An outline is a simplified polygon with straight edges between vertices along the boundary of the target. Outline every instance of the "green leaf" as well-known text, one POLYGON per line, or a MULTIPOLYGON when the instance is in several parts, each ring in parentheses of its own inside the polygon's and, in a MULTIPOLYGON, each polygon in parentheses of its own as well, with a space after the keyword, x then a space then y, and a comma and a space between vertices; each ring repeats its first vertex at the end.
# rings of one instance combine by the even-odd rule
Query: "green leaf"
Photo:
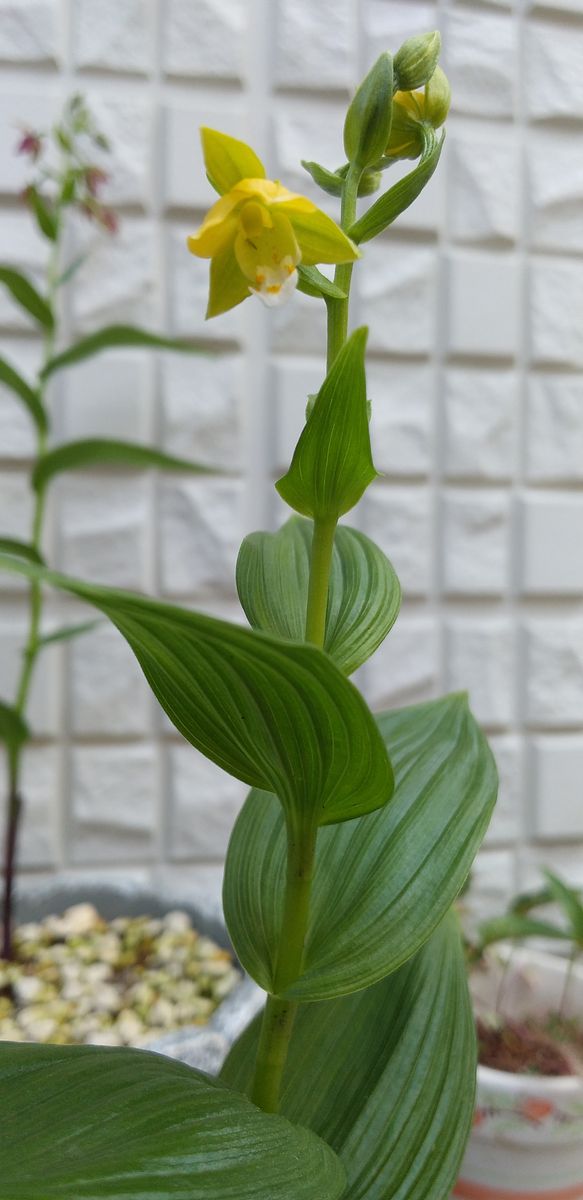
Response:
MULTIPOLYGON (((473 1117, 476 1053, 474 1027, 458 933, 449 917, 420 952, 397 972, 371 988, 339 1000, 301 1006, 297 1014, 283 1081, 281 1112, 291 1120, 301 1121, 320 1135, 333 1147, 345 1165, 349 1200, 444 1200, 453 1187, 473 1117)), ((247 1089, 252 1075, 259 1025, 257 1019, 233 1048, 220 1076, 239 1090, 247 1089)))
POLYGON ((511 939, 520 939, 532 937, 543 937, 561 940, 570 940, 569 932, 542 920, 537 920, 515 914, 508 915, 486 921, 480 924, 478 931, 479 939, 479 948, 482 950, 496 942, 511 939))
POLYGON ((61 627, 54 631, 39 638, 39 647, 44 647, 50 644, 69 640, 85 634, 91 632, 103 624, 102 619, 95 619, 61 627))
POLYGON ((45 237, 49 240, 55 242, 58 230, 58 223, 55 214, 45 200, 34 186, 32 185, 26 189, 26 198, 32 209, 38 226, 45 237))
POLYGON ((364 168, 374 163, 385 151, 389 140, 392 114, 393 80, 393 63, 391 55, 387 52, 383 52, 360 84, 348 108, 344 126, 344 148, 348 160, 364 168))
MULTIPOLYGON (((373 654, 393 625, 400 607, 400 589, 397 577, 389 561, 373 542, 360 532, 342 525, 336 529, 329 585, 324 648, 344 673, 349 675, 373 654)), ((237 563, 237 588, 241 604, 252 627, 298 642, 305 641, 306 614, 313 524, 299 517, 291 517, 277 533, 254 533, 246 537, 241 546, 237 563)))
POLYGON ((112 620, 131 646, 159 702, 184 737, 219 766, 250 785, 276 792, 292 824, 300 816, 318 825, 344 821, 384 805, 393 793, 393 777, 390 762, 374 720, 361 696, 324 653, 311 645, 297 646, 239 626, 133 594, 92 585, 6 558, 0 560, 0 567, 38 579, 86 599, 112 620), (354 747, 360 747, 355 761, 354 747))
POLYGON ((577 891, 566 884, 549 870, 545 868, 544 873, 554 900, 560 907, 568 920, 572 937, 579 943, 583 943, 583 907, 577 891))
POLYGON ((0 1148, 0 1189, 7 1200, 153 1200, 290 1200, 313 1200, 314 1195, 336 1200, 344 1189, 344 1172, 334 1153, 307 1129, 293 1126, 284 1117, 267 1115, 222 1083, 164 1056, 145 1051, 91 1047, 4 1043, 0 1048, 0 1101, 3 1115, 0 1148))
POLYGON ((534 908, 545 906, 553 903, 553 896, 549 886, 522 893, 516 896, 511 902, 509 906, 509 914, 513 914, 526 915, 534 908))
POLYGON ((429 181, 437 166, 443 145, 445 134, 438 140, 432 130, 426 130, 427 148, 416 167, 395 184, 374 203, 371 207, 349 230, 349 236, 358 244, 368 241, 376 237, 394 222, 396 218, 412 204, 429 181))
POLYGON ((14 368, 4 359, 0 357, 0 382, 7 386, 23 401, 34 421, 39 432, 46 433, 48 425, 47 416, 38 394, 14 368))
POLYGON ((39 565, 43 565, 43 558, 33 546, 15 539, 7 537, 0 537, 0 552, 13 555, 39 565))
POLYGON ((346 293, 330 280, 315 266, 307 267, 299 264, 297 269, 298 273, 298 289, 305 294, 319 298, 346 299, 346 293))
POLYGON ((95 355, 106 349, 124 347, 142 347, 164 349, 188 353, 201 353, 196 347, 179 339, 158 335, 137 327, 126 325, 111 325, 81 339, 50 360, 44 369, 43 375, 47 377, 62 369, 95 355))
MULTIPOLYGON (((382 715, 378 719, 395 772, 395 792, 391 803, 371 816, 318 832, 314 878, 302 976, 283 993, 301 1001, 330 999, 371 985, 401 966, 434 931, 462 887, 486 829, 494 805, 497 783, 494 759, 470 712, 464 695, 452 695, 441 700, 382 715)), ((279 805, 270 794, 254 792, 247 799, 235 823, 227 854, 223 899, 226 920, 233 945, 245 969, 266 990, 273 990, 275 958, 282 918, 286 855, 285 831, 279 805)), ((360 747, 353 757, 351 771, 361 758, 360 747)))
POLYGON ((319 187, 329 194, 337 197, 341 195, 344 182, 343 176, 335 172, 329 170, 314 161, 301 160, 302 165, 319 187))
POLYGON ((66 471, 95 466, 114 466, 144 469, 156 467, 161 469, 187 471, 197 474, 208 473, 213 469, 165 453, 153 448, 115 440, 100 438, 93 438, 64 444, 55 448, 39 459, 32 476, 32 483, 35 489, 43 488, 56 475, 66 471))
POLYGON ((289 470, 276 484, 277 490, 286 503, 303 515, 322 520, 336 519, 354 506, 377 474, 372 461, 367 403, 364 358, 368 330, 362 328, 355 331, 338 354, 318 394, 311 413, 297 444, 289 470))
POLYGON ((26 311, 39 324, 49 331, 53 329, 54 321, 52 310, 47 302, 25 276, 21 272, 6 266, 0 266, 0 282, 6 286, 16 303, 26 311))
POLYGON ((15 747, 28 740, 30 733, 27 724, 19 712, 12 706, 0 700, 0 741, 10 747, 15 747))

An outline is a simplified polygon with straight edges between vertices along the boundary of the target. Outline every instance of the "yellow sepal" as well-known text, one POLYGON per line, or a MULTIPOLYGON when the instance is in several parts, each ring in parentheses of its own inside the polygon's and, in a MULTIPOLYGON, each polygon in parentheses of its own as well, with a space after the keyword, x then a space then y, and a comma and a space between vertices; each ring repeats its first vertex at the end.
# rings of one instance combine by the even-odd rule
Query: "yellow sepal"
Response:
POLYGON ((234 187, 240 180, 250 178, 265 179, 265 168, 256 154, 246 143, 223 133, 203 126, 200 131, 205 165, 209 180, 214 188, 222 195, 234 187))

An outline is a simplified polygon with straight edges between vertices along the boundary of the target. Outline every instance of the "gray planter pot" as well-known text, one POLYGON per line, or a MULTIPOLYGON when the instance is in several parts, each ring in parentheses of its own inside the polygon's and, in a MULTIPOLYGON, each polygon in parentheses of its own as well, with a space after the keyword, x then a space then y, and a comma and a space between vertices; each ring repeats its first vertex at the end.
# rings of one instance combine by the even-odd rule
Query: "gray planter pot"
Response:
MULTIPOLYGON (((59 913, 77 903, 91 903, 107 921, 119 916, 136 916, 144 914, 159 918, 171 910, 179 909, 189 915, 195 928, 204 936, 211 938, 220 946, 232 950, 218 901, 201 888, 197 890, 195 877, 189 896, 167 890, 154 891, 130 882, 114 884, 100 882, 57 880, 38 886, 21 887, 16 896, 16 921, 21 922, 37 921, 50 914, 59 913)), ((265 993, 244 973, 241 983, 227 996, 205 1026, 186 1026, 148 1044, 148 1050, 176 1058, 210 1074, 217 1074, 231 1045, 262 1006, 265 993)))

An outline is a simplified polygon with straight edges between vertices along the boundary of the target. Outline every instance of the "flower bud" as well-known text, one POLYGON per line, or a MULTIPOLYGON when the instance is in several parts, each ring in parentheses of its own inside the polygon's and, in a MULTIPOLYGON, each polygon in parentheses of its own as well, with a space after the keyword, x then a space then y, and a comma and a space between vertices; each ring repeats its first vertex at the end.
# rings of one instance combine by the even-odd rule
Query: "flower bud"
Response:
POLYGON ((438 65, 426 85, 424 110, 426 121, 427 119, 435 130, 442 126, 448 114, 451 101, 451 89, 447 78, 443 70, 438 65))
POLYGON ((382 154, 389 136, 391 120, 391 104, 393 93, 393 68, 391 55, 385 52, 380 56, 358 88, 348 109, 344 127, 344 146, 348 160, 364 169, 376 161, 382 154))
POLYGON ((438 60, 441 47, 441 39, 438 30, 426 34, 414 36, 405 41, 394 57, 394 65, 395 79, 399 90, 407 91, 424 86, 434 73, 438 60))
POLYGON ((385 155, 391 158, 414 159, 420 156, 424 148, 424 138, 422 125, 424 118, 423 104, 424 98, 422 93, 397 92, 393 100, 392 113, 392 123, 390 137, 385 150, 385 155))

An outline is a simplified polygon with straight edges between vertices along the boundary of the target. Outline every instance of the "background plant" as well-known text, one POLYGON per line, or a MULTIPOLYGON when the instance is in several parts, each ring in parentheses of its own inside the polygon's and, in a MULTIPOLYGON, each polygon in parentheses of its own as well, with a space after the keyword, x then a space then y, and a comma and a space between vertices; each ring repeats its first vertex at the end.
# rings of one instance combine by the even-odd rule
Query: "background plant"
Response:
MULTIPOLYGON (((27 380, 5 359, 0 357, 0 380, 27 409, 36 432, 36 457, 30 479, 34 505, 29 542, 23 543, 3 536, 0 527, 0 549, 41 564, 47 494, 52 481, 64 471, 95 465, 123 465, 141 468, 154 466, 191 471, 200 469, 193 463, 164 454, 156 449, 108 439, 86 439, 53 446, 47 388, 62 370, 105 349, 120 346, 143 346, 187 350, 187 345, 129 325, 110 325, 65 346, 60 343, 60 314, 62 293, 83 262, 83 256, 64 262, 64 242, 68 214, 72 209, 99 223, 111 235, 117 231, 117 216, 98 196, 109 176, 94 158, 110 149, 82 97, 76 94, 66 103, 61 118, 48 132, 25 129, 21 135, 17 150, 30 159, 32 177, 22 196, 50 249, 43 290, 20 272, 0 264, 0 282, 40 331, 43 339, 42 362, 35 380, 27 380)), ((29 591, 28 633, 22 656, 22 665, 14 699, 0 700, 0 739, 5 743, 7 767, 7 806, 3 874, 4 880, 0 924, 2 928, 1 958, 12 958, 12 909, 18 833, 22 807, 21 774, 23 750, 32 733, 25 718, 37 658, 46 644, 78 636, 94 626, 94 620, 42 633, 42 581, 32 580, 29 591)))
POLYGON ((258 292, 267 300, 288 299, 294 283, 327 305, 329 366, 278 492, 296 513, 277 534, 253 533, 242 545, 237 568, 237 586, 250 630, 132 594, 82 583, 5 557, 4 566, 86 598, 111 619, 131 645, 156 696, 180 732, 208 757, 253 788, 233 831, 225 870, 224 907, 231 937, 242 964, 268 993, 264 1014, 233 1047, 219 1081, 138 1054, 5 1047, 0 1058, 9 1127, 0 1165, 21 1198, 34 1195, 40 1164, 52 1196, 152 1196, 366 1197, 370 1200, 446 1200, 455 1179, 473 1115, 475 1037, 458 928, 449 908, 464 883, 496 799, 496 774, 491 754, 461 695, 373 717, 348 676, 372 654, 397 617, 400 587, 390 563, 372 541, 338 520, 354 506, 376 474, 370 444, 365 367, 366 329, 348 335, 350 284, 358 247, 378 236, 415 199, 438 163, 448 96, 447 82, 436 71, 438 34, 406 42, 394 58, 384 53, 359 88, 345 117, 345 163, 337 171, 310 163, 315 181, 341 197, 341 231, 315 206, 265 178, 264 166, 248 146, 206 130, 206 172, 222 197, 190 241, 192 251, 210 259, 210 311, 225 311, 258 292), (358 216, 358 197, 380 188, 384 171, 402 154, 420 159, 411 172, 358 216), (51 1105, 51 1117, 32 1128, 23 1119, 36 1088, 36 1106, 51 1105), (104 1088, 109 1106, 115 1096, 115 1138, 103 1124, 104 1088), (337 263, 333 282, 318 270, 321 262, 337 263))

